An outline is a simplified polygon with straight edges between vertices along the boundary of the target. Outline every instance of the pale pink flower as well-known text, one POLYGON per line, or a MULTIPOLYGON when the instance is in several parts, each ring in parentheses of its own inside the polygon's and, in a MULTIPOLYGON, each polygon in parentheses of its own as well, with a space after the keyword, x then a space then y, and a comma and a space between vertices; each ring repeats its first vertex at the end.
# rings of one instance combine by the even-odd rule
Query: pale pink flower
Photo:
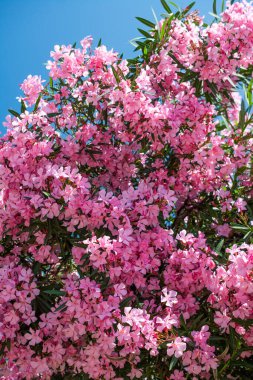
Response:
POLYGON ((169 356, 173 356, 173 355, 177 358, 181 357, 186 349, 186 343, 182 341, 183 340, 179 337, 176 337, 173 343, 168 343, 167 346, 167 355, 169 356))
POLYGON ((172 290, 168 292, 166 287, 162 290, 161 301, 162 302, 166 304, 166 306, 171 307, 178 302, 177 297, 177 292, 172 290))

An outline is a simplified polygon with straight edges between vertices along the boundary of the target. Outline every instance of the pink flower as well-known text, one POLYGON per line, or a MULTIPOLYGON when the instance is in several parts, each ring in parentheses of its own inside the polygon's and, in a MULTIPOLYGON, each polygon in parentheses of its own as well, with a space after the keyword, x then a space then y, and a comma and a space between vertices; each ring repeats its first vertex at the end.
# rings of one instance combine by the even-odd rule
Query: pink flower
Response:
POLYGON ((119 242, 121 242, 127 245, 128 245, 134 240, 132 236, 131 236, 133 232, 132 228, 121 228, 118 230, 119 234, 119 242))
POLYGON ((177 292, 175 291, 169 291, 169 293, 167 293, 167 288, 165 288, 162 290, 161 301, 162 302, 166 304, 166 306, 171 307, 178 302, 177 297, 177 292))
POLYGON ((114 285, 115 293, 115 295, 117 295, 120 299, 124 299, 122 298, 127 295, 127 293, 126 286, 122 283, 116 285, 114 285))
POLYGON ((229 237, 231 230, 231 229, 227 223, 224 223, 226 224, 216 226, 217 233, 221 236, 229 237))
POLYGON ((31 105, 35 103, 43 87, 42 83, 46 81, 42 81, 41 77, 36 75, 35 76, 29 75, 28 76, 20 86, 20 87, 24 92, 26 96, 24 99, 24 100, 28 101, 28 104, 31 105))
POLYGON ((228 316, 227 315, 227 309, 222 312, 218 311, 215 312, 215 315, 214 320, 216 324, 224 330, 227 330, 228 328, 229 323, 231 320, 232 319, 228 316))
POLYGON ((131 340, 130 329, 130 327, 128 326, 124 326, 120 324, 118 324, 117 329, 117 338, 120 345, 127 341, 131 340))
POLYGON ((19 322, 20 319, 16 312, 14 310, 10 310, 4 317, 5 321, 10 323, 10 325, 14 325, 19 322))
POLYGON ((183 371, 175 370, 171 376, 170 375, 169 380, 184 380, 187 378, 184 375, 183 371))
POLYGON ((173 343, 168 343, 167 346, 167 355, 169 356, 173 356, 173 355, 177 358, 181 357, 186 349, 186 343, 182 341, 183 340, 179 337, 177 337, 174 341, 173 343))
POLYGON ((33 331, 35 330, 31 329, 30 328, 30 333, 26 333, 24 336, 27 340, 28 342, 29 340, 29 345, 32 346, 37 344, 41 342, 42 340, 40 336, 39 337, 40 333, 40 330, 33 331))
POLYGON ((37 375, 43 374, 45 372, 49 371, 49 368, 47 363, 47 359, 45 358, 41 359, 33 360, 31 362, 31 367, 34 369, 34 373, 37 375))

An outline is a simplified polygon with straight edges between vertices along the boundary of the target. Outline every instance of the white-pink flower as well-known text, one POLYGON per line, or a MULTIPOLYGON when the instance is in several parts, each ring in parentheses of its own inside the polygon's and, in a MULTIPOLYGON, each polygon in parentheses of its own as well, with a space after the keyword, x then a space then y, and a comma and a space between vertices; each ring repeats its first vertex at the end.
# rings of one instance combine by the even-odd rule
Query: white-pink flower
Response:
POLYGON ((167 292, 167 288, 165 288, 162 290, 161 301, 162 302, 166 304, 166 306, 171 307, 178 302, 177 298, 177 292, 172 290, 172 291, 167 292))
POLYGON ((174 341, 173 343, 169 343, 167 346, 167 355, 169 356, 173 356, 173 355, 177 358, 181 357, 186 349, 186 343, 182 341, 183 340, 179 337, 177 337, 174 341))

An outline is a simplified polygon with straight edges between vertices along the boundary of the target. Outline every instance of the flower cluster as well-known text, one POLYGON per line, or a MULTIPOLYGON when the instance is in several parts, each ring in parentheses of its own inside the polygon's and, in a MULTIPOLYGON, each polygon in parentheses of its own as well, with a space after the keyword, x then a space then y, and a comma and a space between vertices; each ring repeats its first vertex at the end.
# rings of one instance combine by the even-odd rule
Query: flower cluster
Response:
POLYGON ((196 13, 188 13, 191 8, 173 14, 164 2, 168 16, 156 26, 148 22, 151 29, 137 46, 141 51, 141 56, 128 61, 101 45, 92 50, 92 37, 81 40, 81 47, 56 45, 47 64, 50 78, 46 84, 37 76, 30 76, 22 83, 21 112, 11 111, 6 120, 7 133, 0 141, 0 379, 62 379, 77 375, 92 379, 189 379, 248 378, 253 344, 253 229, 252 184, 253 120, 252 113, 253 5, 244 1, 228 5, 218 21, 207 27, 196 13), (242 101, 242 82, 246 90, 242 101))

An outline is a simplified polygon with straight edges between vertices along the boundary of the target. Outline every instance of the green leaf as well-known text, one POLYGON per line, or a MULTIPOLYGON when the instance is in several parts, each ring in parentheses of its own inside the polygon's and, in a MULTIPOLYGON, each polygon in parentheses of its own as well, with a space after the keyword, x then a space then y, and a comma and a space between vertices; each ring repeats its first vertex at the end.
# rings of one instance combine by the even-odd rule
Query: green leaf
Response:
POLYGON ((50 197, 50 193, 47 192, 43 190, 42 192, 48 199, 50 197))
POLYGON ((125 307, 129 304, 133 297, 127 297, 127 298, 122 301, 121 300, 120 307, 120 308, 124 308, 125 307))
POLYGON ((155 28, 155 24, 150 21, 140 17, 136 17, 136 19, 147 26, 148 26, 153 29, 155 28))
POLYGON ((176 365, 178 361, 178 357, 177 359, 175 356, 173 356, 170 362, 169 369, 170 372, 176 365))
POLYGON ((252 233, 252 231, 248 231, 244 237, 243 238, 244 241, 246 241, 251 237, 252 233))
POLYGON ((190 3, 183 11, 182 14, 184 17, 192 8, 195 4, 195 2, 190 3))
POLYGON ((137 28, 139 32, 145 36, 146 38, 150 39, 153 37, 146 31, 142 29, 138 28, 137 28))
POLYGON ((156 15, 154 10, 152 9, 154 8, 151 8, 154 18, 156 22, 156 26, 158 31, 159 36, 160 34, 160 27, 159 22, 156 15))
POLYGON ((213 12, 216 16, 217 14, 217 7, 216 0, 213 0, 213 12))
POLYGON ((210 15, 217 19, 220 19, 220 15, 219 17, 217 14, 210 12, 209 13, 210 15))
POLYGON ((177 4, 172 1, 167 1, 172 5, 177 9, 178 9, 178 10, 181 14, 181 9, 177 4))
POLYGON ((253 325, 253 319, 244 319, 246 320, 238 318, 233 318, 233 321, 245 327, 248 327, 253 325))
POLYGON ((198 79, 197 78, 194 84, 194 85, 196 89, 196 96, 201 96, 202 91, 201 91, 203 86, 202 81, 198 79))
POLYGON ((8 347, 8 351, 12 350, 11 349, 11 340, 9 339, 7 339, 6 344, 7 349, 8 347))
POLYGON ((231 226, 231 228, 237 231, 240 231, 245 233, 246 232, 251 231, 250 227, 249 226, 239 225, 241 224, 232 223, 231 226))
POLYGON ((211 335, 213 336, 210 336, 209 340, 212 341, 216 342, 216 341, 220 342, 223 341, 223 342, 225 341, 226 343, 226 338, 221 336, 215 335, 211 335))
POLYGON ((21 113, 24 113, 26 110, 26 106, 23 100, 21 100, 21 113))
POLYGON ((243 99, 241 102, 241 107, 239 115, 239 120, 238 127, 243 129, 245 122, 245 118, 246 114, 245 103, 243 99))
POLYGON ((66 292, 54 289, 49 289, 51 290, 43 290, 43 293, 49 294, 49 295, 64 296, 66 295, 66 292))
POLYGON ((187 328, 186 323, 182 314, 180 316, 180 326, 182 326, 185 330, 187 328))
POLYGON ((237 341, 234 329, 231 327, 229 327, 229 342, 230 346, 232 349, 233 352, 235 350, 237 345, 237 341))
POLYGON ((39 262, 35 262, 33 266, 33 270, 32 268, 34 275, 37 275, 40 269, 41 265, 41 263, 39 262))
POLYGON ((117 68, 118 72, 123 80, 126 80, 125 76, 123 72, 119 66, 117 68))
POLYGON ((225 9, 225 0, 222 0, 222 4, 221 9, 222 13, 225 9))
POLYGON ((220 252, 222 248, 224 243, 224 239, 222 239, 218 244, 215 249, 216 252, 219 253, 220 253, 220 252))
POLYGON ((112 71, 118 85, 120 82, 120 78, 117 72, 113 66, 111 66, 112 71))
POLYGON ((97 47, 100 47, 102 44, 102 39, 100 38, 98 42, 97 47))
POLYGON ((59 113, 50 113, 46 115, 50 118, 55 117, 61 115, 61 113, 57 112, 59 113))
POLYGON ((33 112, 36 112, 38 108, 41 98, 42 95, 40 94, 36 101, 33 112))
POLYGON ((172 14, 173 13, 171 9, 165 0, 160 0, 163 7, 167 13, 172 14))
POLYGON ((231 365, 232 366, 242 367, 250 370, 253 370, 253 363, 245 360, 237 360, 239 361, 232 362, 231 365))
POLYGON ((253 104, 252 101, 252 94, 253 90, 252 92, 253 84, 253 79, 250 80, 252 81, 250 81, 248 86, 246 95, 247 97, 248 102, 250 106, 253 104))
POLYGON ((51 310, 51 305, 46 301, 39 295, 37 298, 37 300, 39 304, 42 311, 47 313, 48 312, 51 310))
POLYGON ((55 309, 55 312, 61 311, 62 310, 66 307, 67 301, 65 302, 55 309))
POLYGON ((53 80, 51 76, 49 79, 49 85, 52 90, 53 87, 53 80))
POLYGON ((144 57, 146 57, 148 52, 147 48, 148 47, 144 46, 143 51, 144 57))
POLYGON ((218 95, 218 90, 216 85, 214 83, 207 81, 206 82, 208 86, 211 90, 214 96, 216 97, 217 93, 218 95))
MULTIPOLYGON (((226 80, 228 80, 232 87, 235 88, 236 88, 236 85, 228 75, 226 78, 226 80)), ((217 17, 219 17, 218 15, 217 17)))
POLYGON ((200 314, 196 317, 191 319, 191 324, 190 322, 191 329, 193 329, 197 328, 197 327, 199 324, 203 325, 205 320, 206 320, 205 315, 202 313, 200 314))
POLYGON ((184 68, 184 67, 180 62, 172 53, 168 52, 168 55, 176 62, 174 63, 178 63, 177 64, 180 68, 184 68))
POLYGON ((13 110, 9 109, 8 108, 8 112, 14 116, 20 118, 20 114, 17 112, 13 110))

